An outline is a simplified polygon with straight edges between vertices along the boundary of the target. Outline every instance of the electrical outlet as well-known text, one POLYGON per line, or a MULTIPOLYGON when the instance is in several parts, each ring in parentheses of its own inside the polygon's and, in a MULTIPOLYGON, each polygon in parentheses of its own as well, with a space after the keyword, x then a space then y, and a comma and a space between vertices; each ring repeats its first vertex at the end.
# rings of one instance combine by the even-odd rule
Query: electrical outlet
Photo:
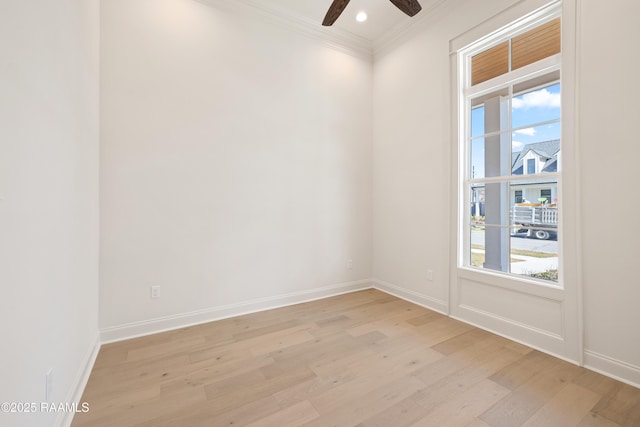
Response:
POLYGON ((433 270, 428 270, 427 273, 427 278, 429 281, 433 281, 433 270))
POLYGON ((52 369, 51 367, 46 374, 45 379, 45 402, 50 402, 51 400, 52 395, 53 391, 53 384, 52 379, 53 381, 52 373, 52 369))
POLYGON ((154 299, 160 298, 160 286, 156 285, 150 287, 150 296, 153 300, 154 299))
POLYGON ((347 262, 347 268, 350 270, 354 269, 353 268, 353 260, 351 259, 350 258, 347 262))

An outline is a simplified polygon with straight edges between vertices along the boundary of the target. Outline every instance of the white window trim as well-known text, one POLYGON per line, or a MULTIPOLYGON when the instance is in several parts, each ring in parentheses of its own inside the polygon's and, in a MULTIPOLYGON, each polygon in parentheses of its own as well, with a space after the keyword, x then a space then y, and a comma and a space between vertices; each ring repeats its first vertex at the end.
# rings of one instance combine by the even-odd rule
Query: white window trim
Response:
POLYGON ((581 235, 582 225, 579 150, 578 102, 579 96, 577 89, 580 77, 577 65, 579 58, 578 18, 581 12, 579 2, 575 0, 559 0, 552 3, 547 0, 521 0, 495 15, 452 38, 449 43, 451 79, 450 92, 451 135, 450 154, 451 187, 450 212, 455 220, 451 221, 450 278, 447 313, 461 320, 472 323, 562 358, 584 365, 584 339, 583 300, 581 264, 581 235), (479 277, 477 272, 460 269, 458 265, 462 249, 460 242, 460 206, 465 200, 459 189, 465 173, 464 165, 460 164, 459 133, 463 119, 459 105, 461 101, 459 89, 464 84, 460 80, 458 53, 461 49, 482 38, 490 37, 502 28, 519 20, 523 17, 551 7, 561 8, 562 20, 562 105, 561 109, 562 123, 561 137, 563 146, 563 181, 557 197, 564 201, 559 221, 564 235, 561 248, 563 253, 559 266, 565 288, 549 287, 523 282, 515 284, 513 279, 499 275, 492 277, 486 273, 479 277), (557 301, 562 308, 562 332, 560 341, 549 337, 543 332, 537 332, 524 324, 519 326, 511 322, 500 313, 484 313, 470 311, 462 291, 464 285, 476 281, 498 288, 503 288, 510 293, 519 293, 543 300, 557 301))
MULTIPOLYGON (((561 54, 557 54, 475 85, 471 85, 471 57, 477 54, 551 20, 561 16, 561 3, 552 3, 507 25, 503 28, 460 49, 457 53, 458 71, 456 95, 458 99, 458 105, 464 107, 458 109, 459 124, 457 132, 458 137, 456 142, 462 155, 458 155, 459 184, 455 191, 461 197, 458 214, 458 238, 456 243, 458 247, 456 263, 457 267, 481 275, 498 275, 514 281, 546 287, 563 288, 563 277, 561 273, 556 283, 507 272, 487 270, 468 265, 464 261, 470 252, 471 246, 470 236, 467 232, 469 219, 463 214, 470 211, 470 187, 474 184, 505 183, 505 177, 474 179, 468 175, 470 168, 470 146, 468 142, 471 116, 467 114, 470 109, 470 99, 481 97, 492 92, 559 71, 561 67, 561 54)), ((562 273, 562 224, 558 225, 558 270, 562 273)), ((541 176, 536 165, 536 177, 557 179, 559 189, 562 185, 561 172, 547 173, 541 176)), ((523 175, 511 175, 508 181, 513 182, 533 179, 531 175, 523 171, 523 175)), ((510 229, 510 224, 497 227, 510 229)))

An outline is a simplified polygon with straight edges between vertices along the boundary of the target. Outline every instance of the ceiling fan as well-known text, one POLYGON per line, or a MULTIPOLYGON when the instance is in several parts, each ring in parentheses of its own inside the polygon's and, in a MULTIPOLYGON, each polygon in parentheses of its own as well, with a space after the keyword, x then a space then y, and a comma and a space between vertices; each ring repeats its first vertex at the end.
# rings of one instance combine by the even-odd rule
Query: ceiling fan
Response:
MULTIPOLYGON (((336 21, 348 4, 350 0, 334 0, 331 5, 326 15, 322 24, 324 26, 331 26, 336 21)), ((396 7, 406 14, 411 17, 417 14, 422 8, 417 0, 390 0, 396 7)))

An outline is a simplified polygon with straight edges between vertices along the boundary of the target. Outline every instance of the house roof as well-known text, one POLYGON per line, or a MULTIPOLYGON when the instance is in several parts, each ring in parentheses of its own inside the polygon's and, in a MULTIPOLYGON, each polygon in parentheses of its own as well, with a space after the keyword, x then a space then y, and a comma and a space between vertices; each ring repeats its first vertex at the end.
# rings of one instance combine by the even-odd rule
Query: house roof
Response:
POLYGON ((557 172, 557 157, 560 151, 560 139, 557 140, 552 140, 528 144, 524 146, 520 153, 514 156, 512 167, 512 174, 517 175, 523 175, 523 159, 531 150, 545 161, 542 172, 557 172))

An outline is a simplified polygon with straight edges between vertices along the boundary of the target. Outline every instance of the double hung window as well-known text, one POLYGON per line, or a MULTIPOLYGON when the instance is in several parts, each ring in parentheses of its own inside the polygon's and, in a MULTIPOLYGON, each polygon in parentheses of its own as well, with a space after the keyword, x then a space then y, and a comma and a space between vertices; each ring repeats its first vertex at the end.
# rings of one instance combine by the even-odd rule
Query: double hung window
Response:
POLYGON ((558 281, 559 258, 558 243, 561 175, 561 94, 560 73, 561 69, 560 22, 559 11, 550 10, 514 24, 460 51, 460 110, 461 178, 461 246, 459 265, 487 272, 512 275, 553 283, 558 281))

